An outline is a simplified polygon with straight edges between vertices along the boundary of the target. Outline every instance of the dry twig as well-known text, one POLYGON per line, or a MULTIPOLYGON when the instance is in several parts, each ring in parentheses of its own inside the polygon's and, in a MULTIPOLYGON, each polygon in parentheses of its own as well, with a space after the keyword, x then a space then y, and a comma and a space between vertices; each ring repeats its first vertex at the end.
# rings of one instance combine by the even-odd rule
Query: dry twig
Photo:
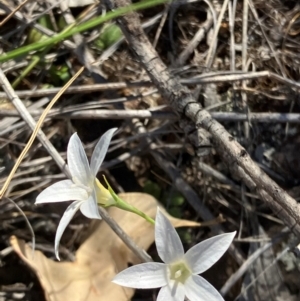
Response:
MULTIPOLYGON (((150 77, 163 96, 168 100, 175 111, 193 121, 197 127, 201 127, 208 131, 212 136, 219 152, 226 160, 230 166, 233 173, 239 176, 248 187, 256 192, 288 226, 300 239, 300 208, 296 201, 291 197, 264 173, 251 159, 249 155, 243 147, 227 132, 225 128, 212 118, 210 114, 202 108, 201 104, 196 101, 190 91, 181 85, 177 78, 171 75, 167 68, 161 60, 144 33, 141 27, 140 21, 137 13, 132 12, 118 19, 123 32, 133 50, 148 73, 150 77)), ((127 0, 106 0, 107 5, 112 9, 128 6, 131 2, 127 0)))

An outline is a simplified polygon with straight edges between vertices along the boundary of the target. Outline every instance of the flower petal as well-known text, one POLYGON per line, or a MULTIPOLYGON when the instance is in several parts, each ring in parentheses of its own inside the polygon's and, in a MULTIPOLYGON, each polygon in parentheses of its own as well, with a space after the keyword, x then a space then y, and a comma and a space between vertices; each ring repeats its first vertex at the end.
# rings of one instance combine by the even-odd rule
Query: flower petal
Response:
POLYGON ((88 160, 82 144, 81 141, 78 136, 75 132, 71 137, 69 141, 67 152, 68 165, 72 176, 72 180, 76 183, 76 181, 78 181, 82 184, 88 186, 90 185, 91 177, 91 175, 88 160))
POLYGON ((59 182, 58 182, 48 187, 39 194, 36 199, 36 204, 43 203, 63 202, 64 201, 76 200, 83 201, 87 199, 88 197, 87 191, 84 189, 75 185, 71 180, 64 180, 59 182))
POLYGON ((92 175, 95 177, 96 176, 105 157, 111 140, 113 135, 117 129, 118 128, 112 128, 104 133, 96 145, 92 155, 90 167, 92 175))
POLYGON ((113 282, 120 285, 133 288, 157 288, 163 286, 167 284, 166 271, 166 265, 162 263, 145 263, 136 265, 126 269, 116 275, 112 281, 113 282))
POLYGON ((184 254, 184 250, 182 244, 178 235, 175 229, 170 222, 158 208, 156 217, 155 228, 155 241, 158 254, 163 261, 168 264, 176 261, 183 258, 184 254))
MULTIPOLYGON (((185 290, 183 285, 180 283, 175 283, 175 280, 173 284, 170 288, 169 284, 161 288, 157 297, 157 300, 155 301, 167 301, 165 300, 172 301, 184 301, 185 294, 185 290)), ((192 301, 194 300, 189 300, 192 301)))
POLYGON ((212 265, 216 263, 229 247, 236 233, 235 231, 231 233, 227 233, 215 236, 197 244, 187 251, 185 255, 185 259, 191 270, 193 274, 199 274, 209 269, 212 265))
POLYGON ((94 190, 92 194, 85 202, 84 201, 80 207, 80 209, 83 215, 84 215, 88 218, 95 219, 101 219, 101 217, 99 213, 97 202, 95 194, 95 192, 94 190))
POLYGON ((58 260, 60 260, 59 255, 59 250, 58 252, 60 240, 62 236, 62 235, 70 221, 73 217, 80 207, 82 203, 82 201, 76 201, 69 205, 68 207, 64 213, 60 221, 56 232, 55 241, 55 254, 58 260))
POLYGON ((192 301, 224 301, 224 300, 218 291, 208 282, 203 278, 197 275, 193 275, 193 276, 188 278, 185 283, 185 293, 189 300, 192 301))

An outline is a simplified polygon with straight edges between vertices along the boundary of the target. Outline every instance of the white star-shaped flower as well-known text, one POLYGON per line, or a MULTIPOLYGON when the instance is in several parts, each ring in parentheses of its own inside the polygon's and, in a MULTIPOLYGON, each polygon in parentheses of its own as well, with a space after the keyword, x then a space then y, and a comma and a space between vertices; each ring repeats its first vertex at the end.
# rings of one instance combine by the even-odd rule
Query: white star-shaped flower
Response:
POLYGON ((216 263, 229 247, 236 233, 236 232, 229 233, 216 236, 199 243, 191 248, 185 253, 179 237, 176 231, 168 219, 158 210, 156 217, 155 228, 155 241, 158 253, 164 263, 145 263, 133 266, 117 274, 113 280, 114 283, 124 286, 134 288, 142 288, 146 289, 162 287, 158 294, 157 301, 183 301, 185 296, 191 301, 224 301, 222 297, 216 289, 208 282, 198 274, 202 273, 216 263))
POLYGON ((104 133, 97 144, 92 155, 90 165, 89 163, 81 141, 75 132, 71 137, 68 145, 67 156, 68 164, 72 179, 58 182, 50 186, 40 193, 36 200, 36 204, 45 203, 61 202, 75 200, 72 204, 68 206, 58 226, 55 239, 55 253, 57 258, 59 259, 58 249, 61 237, 68 224, 75 214, 79 209, 87 218, 101 219, 98 209, 97 203, 104 206, 109 206, 115 202, 109 191, 100 183, 96 176, 107 152, 112 136, 117 129, 113 128, 104 133))

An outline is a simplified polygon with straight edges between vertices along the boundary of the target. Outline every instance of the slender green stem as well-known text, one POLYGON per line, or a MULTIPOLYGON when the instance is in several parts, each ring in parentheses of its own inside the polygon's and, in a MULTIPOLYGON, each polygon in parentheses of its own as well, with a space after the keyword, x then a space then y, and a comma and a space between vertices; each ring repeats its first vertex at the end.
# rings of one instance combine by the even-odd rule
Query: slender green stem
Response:
POLYGON ((133 206, 122 200, 113 190, 107 180, 105 176, 103 176, 106 183, 108 187, 108 189, 111 195, 115 201, 115 204, 112 205, 123 210, 134 213, 140 216, 152 224, 155 225, 155 221, 150 217, 144 213, 133 206))
POLYGON ((19 77, 17 77, 15 81, 12 83, 12 87, 15 89, 24 78, 28 75, 48 52, 51 49, 52 45, 51 45, 47 47, 42 51, 42 52, 37 55, 34 55, 31 60, 30 64, 23 70, 19 77))
POLYGON ((14 88, 15 89, 19 84, 31 71, 39 62, 40 61, 40 57, 35 55, 36 56, 33 56, 30 63, 14 81, 12 84, 12 88, 14 88))
MULTIPOLYGON (((12 87, 15 88, 19 85, 19 84, 35 67, 41 60, 41 59, 45 57, 45 56, 52 47, 54 45, 50 44, 52 45, 49 45, 45 48, 40 51, 42 52, 38 54, 33 56, 30 63, 22 72, 18 78, 12 83, 12 87)), ((70 30, 77 24, 75 23, 70 25, 61 32, 63 33, 67 32, 70 30)))
POLYGON ((133 206, 127 203, 117 196, 118 200, 116 205, 115 206, 123 210, 131 212, 136 214, 143 218, 152 224, 155 225, 155 221, 147 215, 133 206))
POLYGON ((105 22, 120 16, 129 12, 143 9, 151 7, 167 2, 169 0, 152 0, 150 1, 144 1, 136 3, 126 7, 120 8, 114 11, 107 13, 106 15, 97 17, 93 19, 89 20, 82 24, 76 26, 70 30, 59 33, 58 34, 43 41, 30 44, 11 51, 7 53, 0 56, 0 63, 20 56, 25 55, 32 51, 40 50, 42 48, 46 46, 55 44, 77 33, 85 31, 93 28, 105 22))

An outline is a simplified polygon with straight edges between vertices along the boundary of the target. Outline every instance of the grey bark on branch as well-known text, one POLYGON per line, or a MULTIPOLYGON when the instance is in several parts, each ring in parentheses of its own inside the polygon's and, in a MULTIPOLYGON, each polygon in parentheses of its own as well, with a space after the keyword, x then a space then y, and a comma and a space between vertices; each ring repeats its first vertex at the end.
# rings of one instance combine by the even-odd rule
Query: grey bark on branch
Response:
MULTIPOLYGON (((196 100, 188 89, 180 84, 179 80, 169 72, 167 67, 162 61, 149 41, 142 28, 140 20, 137 13, 133 12, 120 17, 118 21, 125 36, 131 48, 137 56, 153 82, 164 98, 168 100, 175 111, 193 121, 197 128, 202 127, 211 134, 219 154, 226 157, 226 161, 234 174, 239 176, 240 178, 251 190, 256 192, 261 198, 282 220, 300 239, 300 205, 263 172, 253 161, 245 149, 228 133, 224 127, 211 117, 211 116, 196 100)), ((128 0, 104 0, 109 8, 112 9, 128 6, 132 3, 128 0)))

